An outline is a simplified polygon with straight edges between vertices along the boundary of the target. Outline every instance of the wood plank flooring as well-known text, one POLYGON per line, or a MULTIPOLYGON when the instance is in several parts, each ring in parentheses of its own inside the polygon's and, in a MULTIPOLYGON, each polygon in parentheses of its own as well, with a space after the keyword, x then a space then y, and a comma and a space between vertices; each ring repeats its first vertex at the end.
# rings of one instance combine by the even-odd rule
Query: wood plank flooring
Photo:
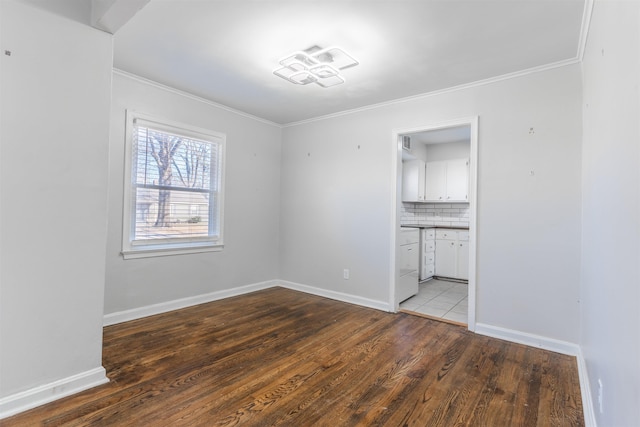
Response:
POLYGON ((1 421, 1 426, 343 426, 584 426, 576 358, 469 333, 464 328, 403 313, 391 314, 280 288, 274 288, 104 328, 103 364, 112 382, 1 421))

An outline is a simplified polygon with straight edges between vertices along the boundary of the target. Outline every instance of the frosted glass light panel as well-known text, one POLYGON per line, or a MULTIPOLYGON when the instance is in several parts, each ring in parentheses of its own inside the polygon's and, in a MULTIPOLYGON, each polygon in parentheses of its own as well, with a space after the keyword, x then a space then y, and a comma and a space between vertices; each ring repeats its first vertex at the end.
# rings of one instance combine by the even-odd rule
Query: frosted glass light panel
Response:
POLYGON ((322 63, 328 63, 333 67, 342 70, 355 66, 360 63, 352 57, 343 50, 337 47, 330 47, 313 53, 311 56, 317 59, 322 63))
POLYGON ((306 85, 313 83, 325 88, 341 84, 346 81, 339 71, 345 69, 358 65, 358 61, 339 48, 333 47, 322 49, 317 46, 313 46, 305 51, 297 51, 279 61, 281 67, 273 71, 274 74, 292 83, 300 85, 306 85))

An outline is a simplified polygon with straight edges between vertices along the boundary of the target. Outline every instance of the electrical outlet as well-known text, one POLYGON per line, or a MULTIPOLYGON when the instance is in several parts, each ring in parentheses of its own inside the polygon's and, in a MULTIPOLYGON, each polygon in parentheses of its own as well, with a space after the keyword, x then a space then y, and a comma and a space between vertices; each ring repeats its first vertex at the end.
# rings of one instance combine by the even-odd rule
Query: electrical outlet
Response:
POLYGON ((603 385, 601 379, 598 379, 598 394, 597 398, 599 406, 599 410, 600 414, 603 414, 603 385))
POLYGON ((348 280, 350 275, 349 269, 344 269, 343 272, 343 278, 346 280, 348 280))

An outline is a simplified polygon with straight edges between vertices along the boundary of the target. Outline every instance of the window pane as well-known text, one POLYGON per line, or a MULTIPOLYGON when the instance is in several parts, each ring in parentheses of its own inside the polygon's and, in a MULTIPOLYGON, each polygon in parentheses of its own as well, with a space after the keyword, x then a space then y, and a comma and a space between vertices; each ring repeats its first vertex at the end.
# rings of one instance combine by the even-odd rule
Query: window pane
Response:
POLYGON ((210 195, 207 193, 184 191, 141 188, 136 189, 135 240, 205 237, 209 236, 209 229, 210 195))
POLYGON ((178 123, 170 123, 145 114, 127 111, 127 152, 130 156, 130 167, 126 173, 126 180, 130 185, 126 192, 123 237, 123 255, 127 258, 134 258, 172 254, 183 250, 187 253, 221 250, 223 246, 223 180, 225 136, 208 130, 178 123))
POLYGON ((136 183, 140 184, 205 189, 211 189, 211 165, 217 164, 217 146, 208 141, 201 141, 157 131, 144 127, 138 126, 136 133, 137 142, 136 165, 136 183))

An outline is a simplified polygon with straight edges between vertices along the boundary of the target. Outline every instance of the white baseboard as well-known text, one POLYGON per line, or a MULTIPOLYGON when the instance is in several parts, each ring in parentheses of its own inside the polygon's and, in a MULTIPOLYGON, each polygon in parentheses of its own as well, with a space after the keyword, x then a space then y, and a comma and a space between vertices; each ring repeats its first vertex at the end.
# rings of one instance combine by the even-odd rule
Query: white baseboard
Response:
MULTIPOLYGON (((375 300, 287 281, 272 280, 220 291, 108 314, 104 316, 104 326, 111 325, 200 304, 278 286, 340 301, 385 311, 392 311, 388 302, 375 300)), ((0 419, 2 419, 55 400, 87 389, 108 382, 104 368, 100 367, 95 369, 25 391, 0 399, 0 419)), ((579 346, 575 344, 537 335, 480 323, 476 323, 475 333, 565 354, 576 356, 577 360, 585 422, 586 427, 597 427, 585 361, 579 346)))
POLYGON ((577 356, 578 371, 582 400, 585 423, 585 427, 597 427, 595 415, 595 410, 591 393, 590 381, 585 360, 581 350, 577 356))
POLYGON ((393 311, 388 302, 384 301, 374 300, 353 295, 314 287, 293 282, 288 281, 276 280, 274 284, 290 289, 328 298, 340 301, 385 311, 393 311))
POLYGON ((6 418, 16 414, 56 400, 88 389, 109 382, 104 367, 100 367, 27 390, 0 399, 0 419, 6 418))
POLYGON ((569 355, 576 357, 585 423, 585 427, 597 427, 586 364, 579 345, 559 340, 523 332, 485 324, 477 323, 475 332, 479 334, 488 336, 543 349, 569 355))
MULTIPOLYGON (((210 293, 108 314, 104 316, 104 326, 111 325, 200 304, 278 286, 340 301, 385 311, 393 311, 388 302, 370 299, 292 282, 279 280, 272 280, 210 293)), ((0 420, 27 410, 108 382, 104 368, 100 367, 0 399, 0 420)), ((577 361, 586 427, 597 427, 589 383, 586 364, 580 348, 577 344, 567 342, 523 332, 476 322, 475 333, 569 355, 576 356, 577 361)))
POLYGON ((279 283, 276 281, 266 281, 248 285, 185 298, 151 305, 123 311, 111 313, 104 316, 103 325, 107 326, 138 319, 179 309, 240 295, 272 287, 279 283))
POLYGON ((476 323, 475 333, 488 336, 543 349, 567 355, 576 356, 580 353, 580 349, 577 344, 537 335, 515 330, 499 327, 481 323, 476 323))
MULTIPOLYGON (((370 299, 293 282, 280 280, 272 280, 239 287, 147 306, 119 312, 111 313, 104 316, 104 326, 111 325, 192 306, 277 286, 302 292, 384 311, 393 311, 388 302, 370 299)), ((596 427, 595 418, 585 361, 578 345, 563 341, 519 331, 480 323, 475 323, 475 333, 573 356, 577 358, 586 427, 596 427)), ((4 415, 3 398, 0 402, 0 418, 4 415)), ((22 408, 12 413, 16 413, 29 408, 22 408)), ((63 396, 56 396, 47 401, 53 400, 63 396)), ((47 402, 43 401, 31 407, 47 402)))
POLYGON ((107 326, 129 321, 184 308, 244 294, 277 286, 299 291, 336 300, 386 311, 391 311, 388 302, 380 301, 314 287, 287 281, 277 280, 271 280, 224 290, 180 299, 108 314, 104 315, 103 325, 107 326))

